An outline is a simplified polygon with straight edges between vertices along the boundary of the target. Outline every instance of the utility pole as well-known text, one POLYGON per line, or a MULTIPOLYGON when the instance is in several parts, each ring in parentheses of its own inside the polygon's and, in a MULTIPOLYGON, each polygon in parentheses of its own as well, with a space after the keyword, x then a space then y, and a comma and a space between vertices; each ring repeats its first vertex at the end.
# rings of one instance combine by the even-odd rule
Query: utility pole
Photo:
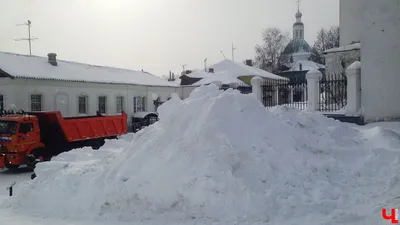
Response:
POLYGON ((205 58, 204 61, 204 67, 206 73, 207 71, 207 58, 205 58))
POLYGON ((27 23, 15 25, 18 26, 27 26, 28 28, 28 38, 13 39, 16 41, 28 41, 29 43, 29 54, 32 55, 31 46, 31 42, 38 39, 39 38, 35 38, 31 37, 31 21, 29 20, 28 19, 27 23))
POLYGON ((234 51, 236 50, 236 46, 235 48, 232 42, 232 61, 234 61, 234 51))

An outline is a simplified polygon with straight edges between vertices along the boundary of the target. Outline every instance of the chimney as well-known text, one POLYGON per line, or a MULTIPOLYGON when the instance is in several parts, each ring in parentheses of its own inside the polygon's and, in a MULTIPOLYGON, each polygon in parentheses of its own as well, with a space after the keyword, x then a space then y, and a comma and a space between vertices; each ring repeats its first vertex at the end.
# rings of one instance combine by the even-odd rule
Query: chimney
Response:
POLYGON ((214 68, 209 68, 209 73, 214 73, 214 68))
POLYGON ((56 66, 57 66, 57 62, 56 58, 57 54, 55 53, 48 53, 48 61, 51 65, 56 66))
POLYGON ((251 66, 253 66, 252 61, 251 59, 247 59, 246 61, 246 65, 249 66, 253 67, 251 66))
POLYGON ((303 70, 302 65, 302 63, 299 63, 300 72, 301 71, 303 70))

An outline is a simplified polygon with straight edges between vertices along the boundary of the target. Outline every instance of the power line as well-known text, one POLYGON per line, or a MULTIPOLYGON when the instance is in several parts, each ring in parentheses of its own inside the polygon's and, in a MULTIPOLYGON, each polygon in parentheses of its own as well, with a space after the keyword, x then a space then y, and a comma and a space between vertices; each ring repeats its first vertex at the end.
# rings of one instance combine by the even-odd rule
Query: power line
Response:
POLYGON ((38 38, 31 37, 31 21, 29 20, 28 19, 27 23, 22 24, 18 24, 15 26, 27 26, 28 28, 28 38, 24 38, 14 39, 16 41, 28 41, 29 45, 29 54, 32 55, 31 46, 31 42, 38 39, 38 38))

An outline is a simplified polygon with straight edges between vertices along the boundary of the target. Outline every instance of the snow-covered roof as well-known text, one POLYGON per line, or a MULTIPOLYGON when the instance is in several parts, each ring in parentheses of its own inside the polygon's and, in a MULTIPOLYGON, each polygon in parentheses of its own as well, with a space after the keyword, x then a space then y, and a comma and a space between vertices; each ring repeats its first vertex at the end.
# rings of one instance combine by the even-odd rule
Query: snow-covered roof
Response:
POLYGON ((337 48, 333 48, 325 51, 324 54, 328 53, 341 52, 356 50, 357 50, 361 49, 361 43, 356 43, 354 44, 353 44, 341 46, 337 48))
POLYGON ((47 57, 23 55, 4 52, 0 52, 0 69, 13 78, 42 79, 50 80, 69 81, 82 82, 103 83, 126 84, 154 86, 168 86, 175 87, 180 86, 173 82, 168 82, 168 81, 144 71, 138 71, 102 66, 98 66, 61 60, 57 60, 58 65, 54 66, 49 63, 47 57))
MULTIPOLYGON (((263 78, 274 79, 285 79, 285 78, 254 67, 248 66, 243 63, 235 62, 227 59, 211 66, 209 67, 214 69, 214 73, 218 74, 221 73, 228 74, 233 77, 236 78, 243 76, 258 76, 263 78)), ((197 78, 202 78, 209 77, 206 75, 211 73, 207 73, 203 70, 201 71, 197 71, 190 74, 187 74, 188 77, 197 78)))
POLYGON ((317 63, 312 61, 300 60, 301 61, 297 61, 292 64, 290 69, 284 72, 301 71, 308 71, 312 69, 324 69, 325 67, 324 65, 320 64, 317 63), (302 69, 300 69, 300 64, 302 65, 302 69))
POLYGON ((197 86, 198 85, 204 85, 212 83, 216 81, 219 81, 223 83, 221 84, 240 84, 244 82, 242 81, 237 78, 233 76, 232 76, 226 72, 220 72, 218 73, 208 73, 208 76, 193 84, 193 85, 197 86))

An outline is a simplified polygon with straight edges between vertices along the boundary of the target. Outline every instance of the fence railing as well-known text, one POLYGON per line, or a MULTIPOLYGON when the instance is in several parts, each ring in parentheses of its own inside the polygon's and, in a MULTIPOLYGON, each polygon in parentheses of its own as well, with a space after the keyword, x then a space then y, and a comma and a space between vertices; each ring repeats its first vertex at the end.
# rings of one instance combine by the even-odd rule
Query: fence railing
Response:
POLYGON ((339 74, 323 75, 319 73, 316 80, 312 77, 306 78, 307 76, 290 78, 291 79, 284 78, 276 80, 268 79, 262 80, 257 89, 245 83, 226 85, 222 85, 219 89, 224 90, 231 88, 238 90, 244 94, 248 94, 255 90, 258 94, 260 89, 261 93, 260 99, 265 107, 286 106, 293 107, 302 110, 309 108, 309 110, 318 110, 325 113, 341 113, 345 108, 347 104, 347 79, 346 74, 339 74), (309 96, 313 96, 310 100, 308 103, 309 96))
POLYGON ((335 112, 343 110, 347 103, 347 79, 345 73, 341 74, 332 74, 324 76, 320 79, 319 84, 320 95, 319 102, 319 111, 324 112, 335 112))
POLYGON ((262 101, 265 107, 273 107, 281 105, 289 106, 294 107, 300 109, 306 109, 307 105, 307 80, 304 78, 291 78, 293 79, 270 80, 264 80, 261 86, 262 96, 262 101))

